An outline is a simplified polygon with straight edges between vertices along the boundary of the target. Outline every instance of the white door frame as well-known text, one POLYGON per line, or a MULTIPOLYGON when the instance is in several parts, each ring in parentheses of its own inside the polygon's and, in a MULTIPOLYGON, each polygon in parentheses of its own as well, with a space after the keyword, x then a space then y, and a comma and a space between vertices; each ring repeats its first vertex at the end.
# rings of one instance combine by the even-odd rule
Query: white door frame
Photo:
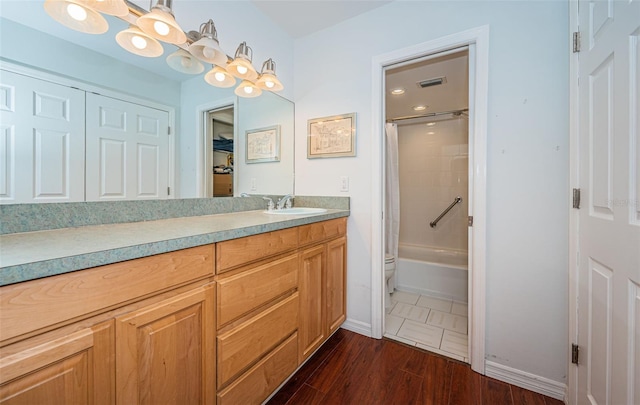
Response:
MULTIPOLYGON (((578 83, 579 53, 572 53, 570 57, 569 98, 569 123, 570 127, 569 152, 570 163, 569 168, 570 189, 579 188, 580 181, 579 174, 579 92, 578 83)), ((570 208, 569 219, 569 269, 568 273, 569 301, 569 323, 568 348, 573 343, 578 343, 578 290, 579 286, 578 245, 578 232, 579 214, 578 210, 570 208)), ((568 351, 568 357, 567 400, 569 404, 578 404, 577 386, 578 374, 578 368, 571 361, 571 351, 568 351)), ((569 26, 570 33, 578 32, 578 1, 569 1, 569 8, 570 21, 569 26)), ((568 206, 572 208, 574 202, 570 201, 568 206)), ((572 201, 572 193, 568 193, 568 197, 572 201)))
POLYGON ((472 240, 469 264, 469 305, 470 325, 469 332, 470 362, 472 370, 485 374, 485 304, 486 284, 485 280, 486 268, 486 158, 488 83, 489 55, 489 26, 486 25, 374 57, 372 63, 372 131, 373 135, 372 150, 372 166, 374 174, 372 184, 372 281, 371 286, 372 308, 371 329, 373 338, 381 338, 383 334, 384 296, 383 298, 385 277, 383 271, 384 255, 384 168, 383 159, 384 127, 384 70, 386 66, 404 62, 413 59, 467 45, 475 44, 475 61, 469 61, 475 64, 475 78, 470 78, 471 83, 475 83, 474 110, 469 116, 472 123, 473 143, 468 146, 474 157, 469 169, 473 179, 474 193, 469 205, 470 214, 474 216, 474 223, 470 233, 472 240))
MULTIPOLYGON (((202 198, 207 197, 207 181, 208 177, 205 171, 205 165, 207 149, 206 141, 207 137, 205 132, 206 128, 205 116, 209 111, 231 106, 234 108, 234 144, 237 144, 237 136, 236 131, 238 119, 237 97, 230 97, 223 99, 214 101, 196 106, 196 136, 197 138, 195 143, 196 147, 196 196, 202 198)), ((233 182, 237 185, 237 170, 234 170, 234 177, 233 182)))

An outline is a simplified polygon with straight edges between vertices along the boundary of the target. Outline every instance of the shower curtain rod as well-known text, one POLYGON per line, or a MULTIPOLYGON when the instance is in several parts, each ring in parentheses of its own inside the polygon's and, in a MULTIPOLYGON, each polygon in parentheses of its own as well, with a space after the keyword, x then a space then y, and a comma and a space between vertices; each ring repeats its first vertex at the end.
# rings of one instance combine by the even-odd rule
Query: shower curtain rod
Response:
POLYGON ((405 120, 421 118, 434 117, 451 114, 459 116, 466 112, 468 112, 468 108, 464 108, 466 109, 455 110, 440 112, 408 116, 398 117, 386 120, 387 123, 392 122, 405 120))

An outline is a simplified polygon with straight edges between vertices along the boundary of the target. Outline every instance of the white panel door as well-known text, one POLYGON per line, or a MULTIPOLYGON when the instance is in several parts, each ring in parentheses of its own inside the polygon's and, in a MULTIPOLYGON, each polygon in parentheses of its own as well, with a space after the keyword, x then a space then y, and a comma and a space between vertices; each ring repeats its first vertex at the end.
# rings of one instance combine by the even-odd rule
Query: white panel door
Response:
POLYGON ((83 91, 3 70, 0 70, 0 202, 5 203, 73 202, 84 201, 84 129, 85 95, 83 91))
POLYGON ((578 370, 578 403, 583 404, 640 404, 640 169, 638 163, 640 156, 640 40, 640 0, 579 0, 578 8, 582 47, 579 57, 579 180, 582 191, 582 200, 578 222, 579 248, 578 289, 578 339, 581 349, 578 370))
POLYGON ((86 181, 86 201, 109 200, 161 199, 168 197, 168 172, 169 168, 168 143, 168 112, 96 94, 87 94, 86 181))

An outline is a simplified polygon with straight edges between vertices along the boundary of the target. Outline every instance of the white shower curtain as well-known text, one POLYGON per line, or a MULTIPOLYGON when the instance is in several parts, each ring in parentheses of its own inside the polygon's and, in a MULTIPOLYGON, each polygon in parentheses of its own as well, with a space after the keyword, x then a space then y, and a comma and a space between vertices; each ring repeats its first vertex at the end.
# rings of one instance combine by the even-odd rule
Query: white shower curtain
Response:
MULTIPOLYGON (((385 228, 386 232, 385 237, 386 253, 392 255, 397 261, 398 253, 398 246, 400 219, 400 205, 399 184, 398 161, 398 137, 397 124, 391 123, 386 123, 386 162, 385 166, 386 170, 385 181, 386 190, 385 201, 386 210, 385 219, 385 228)), ((392 291, 395 287, 395 275, 389 281, 389 290, 392 291)))

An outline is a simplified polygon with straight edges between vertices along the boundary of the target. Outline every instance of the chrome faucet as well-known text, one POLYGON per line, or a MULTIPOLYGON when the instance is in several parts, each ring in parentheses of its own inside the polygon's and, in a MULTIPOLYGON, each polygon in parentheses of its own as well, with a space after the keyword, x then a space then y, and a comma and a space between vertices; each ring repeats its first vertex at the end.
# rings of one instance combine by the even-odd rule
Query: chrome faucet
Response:
POLYGON ((272 211, 274 208, 274 204, 273 200, 269 197, 263 196, 262 198, 267 201, 268 201, 267 211, 272 211))
POLYGON ((290 208, 291 208, 292 204, 291 200, 295 198, 293 195, 287 194, 277 201, 277 209, 290 208))

